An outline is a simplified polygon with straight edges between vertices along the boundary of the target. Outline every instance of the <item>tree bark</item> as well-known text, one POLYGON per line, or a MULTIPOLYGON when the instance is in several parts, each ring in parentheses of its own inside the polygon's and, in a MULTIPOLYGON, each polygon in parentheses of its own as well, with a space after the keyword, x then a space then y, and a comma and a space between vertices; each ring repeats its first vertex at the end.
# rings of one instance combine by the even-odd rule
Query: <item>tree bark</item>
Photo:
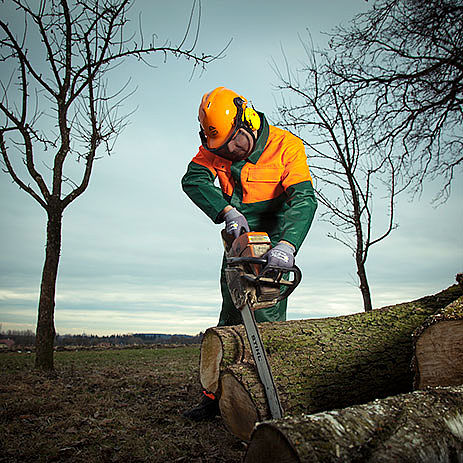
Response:
POLYGON ((345 409, 266 422, 258 424, 254 432, 244 460, 245 463, 256 463, 272 461, 283 463, 319 462, 324 463, 390 463, 403 462, 412 463, 459 462, 463 461, 463 385, 452 388, 437 388, 400 395, 345 409))
POLYGON ((62 212, 59 206, 49 208, 48 213, 46 251, 45 260, 43 268, 38 310, 38 318, 36 334, 36 348, 35 367, 45 371, 50 371, 54 369, 53 352, 55 333, 54 316, 56 285, 61 246, 62 216, 62 212))
POLYGON ((463 384, 463 297, 461 297, 428 319, 413 335, 415 347, 413 366, 415 377, 414 383, 415 389, 422 389, 428 386, 451 386, 463 384))
MULTIPOLYGON (((357 314, 332 318, 302 320, 259 324, 259 329, 264 343, 284 412, 292 415, 311 413, 345 407, 413 390, 413 375, 410 366, 413 355, 412 332, 430 316, 462 295, 462 291, 457 284, 436 295, 425 297, 415 301, 357 314)), ((230 431, 242 439, 249 440, 255 422, 270 418, 262 386, 256 372, 244 327, 240 326, 211 328, 206 331, 201 347, 200 376, 203 387, 217 394, 224 422, 230 431)))
POLYGON ((364 306, 364 310, 367 312, 373 310, 370 290, 365 267, 365 264, 361 258, 357 260, 357 272, 359 279, 360 285, 359 285, 363 300, 364 306))

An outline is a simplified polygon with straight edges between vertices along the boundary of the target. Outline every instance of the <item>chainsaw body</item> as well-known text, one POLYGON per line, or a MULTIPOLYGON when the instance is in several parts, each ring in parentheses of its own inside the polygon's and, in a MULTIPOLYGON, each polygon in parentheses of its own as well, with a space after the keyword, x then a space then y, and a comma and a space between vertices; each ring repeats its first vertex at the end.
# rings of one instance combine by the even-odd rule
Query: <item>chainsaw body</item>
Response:
POLYGON ((246 303, 251 310, 255 310, 272 306, 284 299, 294 290, 301 280, 301 271, 295 266, 290 269, 264 269, 267 262, 263 257, 272 247, 271 240, 266 232, 248 232, 231 241, 229 235, 223 234, 227 265, 225 269, 225 275, 230 294, 235 305, 240 311, 246 303), (293 279, 288 281, 287 276, 293 274, 293 279))

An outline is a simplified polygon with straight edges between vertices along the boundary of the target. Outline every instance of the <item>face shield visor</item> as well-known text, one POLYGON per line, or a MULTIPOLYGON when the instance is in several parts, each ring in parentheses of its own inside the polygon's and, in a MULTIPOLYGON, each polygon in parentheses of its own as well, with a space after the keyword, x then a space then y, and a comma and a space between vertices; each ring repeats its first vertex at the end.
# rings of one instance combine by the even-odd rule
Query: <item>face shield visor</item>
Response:
POLYGON ((233 161, 244 159, 254 150, 256 139, 253 133, 244 120, 243 115, 243 106, 245 102, 242 98, 236 97, 233 101, 238 110, 234 122, 234 126, 229 135, 222 145, 215 148, 208 147, 207 141, 207 137, 202 127, 200 129, 200 136, 203 147, 214 154, 233 161), (240 136, 239 131, 244 131, 251 136, 251 140, 252 140, 250 148, 246 153, 234 153, 230 151, 229 146, 230 142, 232 142, 234 138, 240 136))

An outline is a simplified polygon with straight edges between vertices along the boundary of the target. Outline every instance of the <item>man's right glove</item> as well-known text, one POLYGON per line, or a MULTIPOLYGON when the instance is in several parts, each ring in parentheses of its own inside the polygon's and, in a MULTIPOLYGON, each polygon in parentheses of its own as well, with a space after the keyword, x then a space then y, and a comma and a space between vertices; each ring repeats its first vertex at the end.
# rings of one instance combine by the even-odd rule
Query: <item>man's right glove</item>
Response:
POLYGON ((225 220, 226 228, 226 233, 233 236, 234 240, 238 237, 243 233, 249 232, 250 230, 248 223, 244 215, 239 212, 236 208, 232 208, 227 212, 223 216, 225 220))
POLYGON ((295 249, 290 243, 280 242, 267 252, 263 257, 267 259, 267 263, 266 268, 272 268, 289 269, 294 267, 295 259, 294 257, 295 249))

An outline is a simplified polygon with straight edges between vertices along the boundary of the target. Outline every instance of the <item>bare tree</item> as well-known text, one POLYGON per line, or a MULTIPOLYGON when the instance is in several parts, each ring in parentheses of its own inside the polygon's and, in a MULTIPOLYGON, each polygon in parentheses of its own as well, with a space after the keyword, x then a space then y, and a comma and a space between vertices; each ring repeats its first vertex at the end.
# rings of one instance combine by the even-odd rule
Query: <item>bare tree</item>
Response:
POLYGON ((19 187, 37 201, 45 210, 47 217, 46 248, 39 299, 36 344, 36 367, 47 370, 53 369, 54 316, 56 284, 61 245, 63 210, 87 190, 96 156, 100 149, 109 154, 129 115, 119 115, 121 104, 129 94, 125 85, 115 91, 110 88, 107 78, 109 72, 126 58, 133 57, 144 62, 153 54, 171 55, 192 60, 193 68, 202 67, 219 56, 198 54, 195 50, 200 26, 192 27, 195 13, 201 4, 194 2, 185 36, 178 46, 169 43, 157 44, 154 34, 150 41, 146 41, 141 30, 133 35, 127 35, 130 0, 43 0, 35 2, 24 0, 2 2, 1 8, 15 6, 16 20, 19 14, 23 22, 7 22, 6 15, 0 14, 0 61, 2 65, 0 109, 3 116, 0 126, 0 147, 5 170, 19 187), (77 178, 64 173, 72 160, 78 160, 82 171, 77 178))
POLYGON ((426 180, 440 179, 442 189, 435 199, 440 202, 448 199, 455 174, 462 169, 463 161, 462 105, 463 101, 463 2, 459 0, 375 0, 371 9, 359 15, 348 25, 336 28, 331 37, 331 50, 337 58, 332 70, 339 76, 341 85, 355 86, 358 93, 371 102, 371 124, 375 126, 377 142, 389 149, 392 145, 399 148, 402 174, 413 181, 413 192, 421 191, 426 180))
POLYGON ((316 183, 317 196, 324 209, 320 218, 332 225, 335 231, 327 235, 351 249, 355 260, 359 284, 365 311, 372 310, 371 294, 366 269, 367 258, 371 247, 387 237, 394 228, 394 200, 397 194, 395 165, 389 153, 379 153, 377 146, 371 143, 371 130, 365 123, 367 119, 362 113, 363 102, 353 94, 342 92, 338 85, 338 79, 330 72, 329 59, 326 54, 320 54, 323 64, 319 65, 312 47, 306 46, 307 64, 295 72, 291 72, 288 65, 285 74, 276 69, 283 98, 278 108, 282 119, 281 124, 292 130, 301 137, 308 148, 311 170, 316 183))

